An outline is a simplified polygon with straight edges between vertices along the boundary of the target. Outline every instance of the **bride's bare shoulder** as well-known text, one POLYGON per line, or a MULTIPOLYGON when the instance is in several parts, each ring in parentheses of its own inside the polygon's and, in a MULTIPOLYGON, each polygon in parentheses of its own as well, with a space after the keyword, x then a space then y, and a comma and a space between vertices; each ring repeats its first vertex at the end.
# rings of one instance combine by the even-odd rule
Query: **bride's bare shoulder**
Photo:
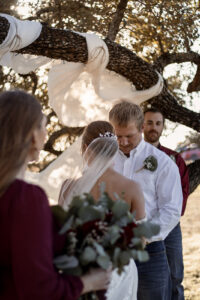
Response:
POLYGON ((121 182, 123 182, 123 184, 130 185, 134 187, 140 187, 139 183, 138 183, 135 181, 126 177, 119 173, 115 171, 114 170, 115 174, 115 179, 120 179, 121 182))
POLYGON ((114 175, 113 177, 114 183, 117 183, 118 188, 124 191, 128 197, 128 194, 132 195, 136 193, 141 193, 141 189, 140 184, 133 180, 126 177, 115 171, 113 172, 116 172, 112 174, 114 175))

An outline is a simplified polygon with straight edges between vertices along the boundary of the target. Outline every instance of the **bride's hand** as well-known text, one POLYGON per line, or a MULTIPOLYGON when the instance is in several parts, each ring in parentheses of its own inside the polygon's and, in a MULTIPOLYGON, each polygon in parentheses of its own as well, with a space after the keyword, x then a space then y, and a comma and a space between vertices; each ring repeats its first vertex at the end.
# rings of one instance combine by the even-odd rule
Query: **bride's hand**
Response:
POLYGON ((111 268, 107 269, 109 270, 105 270, 98 268, 100 269, 92 269, 87 273, 85 275, 81 276, 81 279, 83 283, 83 289, 82 294, 87 293, 92 291, 105 290, 107 289, 110 281, 111 273, 111 268))

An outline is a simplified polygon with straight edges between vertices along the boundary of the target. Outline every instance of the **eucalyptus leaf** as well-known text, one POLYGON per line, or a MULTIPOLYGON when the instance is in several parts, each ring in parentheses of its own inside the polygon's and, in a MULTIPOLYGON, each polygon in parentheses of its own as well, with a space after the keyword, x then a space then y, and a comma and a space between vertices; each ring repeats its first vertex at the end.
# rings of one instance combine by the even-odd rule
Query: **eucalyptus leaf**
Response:
POLYGON ((76 218, 75 221, 75 225, 78 226, 82 225, 83 223, 83 222, 80 218, 76 218))
POLYGON ((80 198, 82 197, 76 196, 75 197, 74 196, 70 205, 70 209, 72 207, 78 209, 83 205, 83 200, 80 198))
POLYGON ((97 261, 98 265, 104 269, 108 269, 111 264, 111 263, 110 259, 108 255, 106 255, 100 256, 100 254, 97 258, 97 261))
POLYGON ((129 252, 127 251, 123 251, 120 253, 120 257, 119 260, 120 258, 120 263, 123 265, 127 265, 129 263, 131 256, 129 252))
POLYGON ((94 242, 93 244, 97 252, 100 256, 106 256, 106 253, 103 247, 101 246, 103 245, 98 244, 100 243, 94 242))
POLYGON ((137 250, 135 249, 131 249, 129 253, 130 253, 132 258, 135 260, 137 259, 137 250))
POLYGON ((106 236, 110 241, 111 245, 115 243, 120 236, 120 228, 116 225, 111 225, 113 226, 109 227, 108 232, 107 230, 106 236))
POLYGON ((117 247, 114 249, 113 260, 114 264, 117 264, 120 256, 121 250, 119 247, 117 247))
POLYGON ((134 228, 134 233, 135 237, 143 237, 141 236, 148 238, 148 239, 152 237, 153 236, 158 234, 160 230, 160 226, 156 224, 151 223, 148 221, 138 225, 138 227, 134 228))
POLYGON ((81 255, 80 254, 80 259, 83 265, 87 265, 88 263, 93 262, 96 260, 96 255, 97 257, 96 251, 92 248, 93 247, 87 246, 83 251, 81 255))
POLYGON ((101 219, 102 217, 101 211, 98 210, 91 206, 85 206, 87 207, 82 207, 79 209, 78 216, 83 222, 92 221, 97 219, 101 219))
POLYGON ((115 201, 115 202, 111 210, 112 210, 113 214, 115 217, 116 218, 118 219, 125 215, 129 210, 129 206, 125 201, 121 200, 119 200, 115 201))
POLYGON ((77 258, 73 256, 62 255, 57 257, 56 256, 53 261, 55 265, 56 265, 58 269, 62 270, 70 268, 74 268, 78 266, 79 263, 77 258))
POLYGON ((90 205, 95 205, 96 203, 95 199, 93 197, 90 193, 84 193, 84 198, 85 196, 84 201, 85 202, 86 202, 90 205))
POLYGON ((113 205, 113 201, 105 191, 104 193, 100 195, 100 197, 98 201, 98 204, 102 205, 106 210, 106 211, 111 209, 113 205))
POLYGON ((137 246, 142 245, 142 243, 141 238, 135 237, 133 239, 132 237, 131 243, 133 246, 137 246))
POLYGON ((72 215, 63 226, 59 232, 60 235, 64 234, 66 232, 70 229, 72 225, 74 220, 74 216, 72 215))
POLYGON ((149 255, 147 251, 142 251, 138 250, 137 253, 137 257, 140 262, 145 262, 149 260, 149 255))
POLYGON ((116 224, 121 227, 125 227, 129 222, 130 224, 130 218, 127 216, 123 216, 123 217, 116 221, 116 224))
POLYGON ((101 182, 100 185, 100 193, 102 196, 105 192, 106 186, 105 182, 101 182))

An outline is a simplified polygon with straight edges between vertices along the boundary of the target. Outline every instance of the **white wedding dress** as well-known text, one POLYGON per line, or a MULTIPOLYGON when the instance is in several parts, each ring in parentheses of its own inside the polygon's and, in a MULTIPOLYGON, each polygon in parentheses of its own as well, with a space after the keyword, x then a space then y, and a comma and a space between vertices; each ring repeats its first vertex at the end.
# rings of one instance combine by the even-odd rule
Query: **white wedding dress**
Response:
POLYGON ((115 271, 112 272, 111 282, 108 289, 106 296, 107 296, 106 300, 137 300, 137 295, 138 277, 137 268, 135 263, 133 259, 131 259, 130 263, 125 268, 124 272, 120 275, 115 271))

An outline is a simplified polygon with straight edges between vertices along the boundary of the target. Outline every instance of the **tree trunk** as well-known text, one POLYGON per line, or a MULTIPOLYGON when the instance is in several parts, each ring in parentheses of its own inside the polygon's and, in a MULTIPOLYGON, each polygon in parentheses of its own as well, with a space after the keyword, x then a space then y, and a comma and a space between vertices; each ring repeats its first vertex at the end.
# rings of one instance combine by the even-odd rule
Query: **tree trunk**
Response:
MULTIPOLYGON (((69 30, 63 30, 51 28, 43 25, 42 32, 36 41, 30 45, 16 52, 45 56, 56 59, 62 59, 68 61, 79 62, 86 63, 88 58, 87 51, 87 46, 85 38, 76 33, 69 30)), ((146 89, 156 84, 158 77, 155 69, 149 64, 143 60, 134 53, 122 46, 107 39, 105 39, 109 52, 109 62, 107 68, 112 71, 114 71, 130 80, 138 90, 146 89)), ((200 131, 200 114, 189 110, 183 107, 178 104, 175 97, 164 86, 162 93, 158 96, 151 99, 150 101, 154 106, 159 108, 163 112, 164 117, 192 128, 197 131, 200 131)), ((193 191, 195 186, 200 183, 200 168, 196 168, 199 162, 197 162, 189 166, 191 186, 190 190, 193 191)), ((0 43, 2 43, 7 35, 9 27, 8 20, 0 16, 0 43)))
POLYGON ((199 172, 200 168, 200 160, 197 160, 192 163, 188 165, 189 179, 190 186, 189 187, 189 193, 191 193, 197 188, 200 183, 200 178, 199 180, 200 174, 199 176, 200 170, 199 172))

